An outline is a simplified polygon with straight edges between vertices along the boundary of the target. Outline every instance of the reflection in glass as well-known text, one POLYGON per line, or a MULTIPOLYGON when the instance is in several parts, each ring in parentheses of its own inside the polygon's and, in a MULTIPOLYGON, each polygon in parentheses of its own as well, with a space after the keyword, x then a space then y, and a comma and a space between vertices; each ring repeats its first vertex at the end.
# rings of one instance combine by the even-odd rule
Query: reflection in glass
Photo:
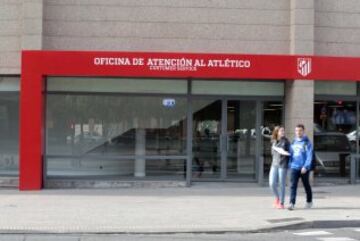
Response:
POLYGON ((337 101, 316 101, 314 107, 314 147, 317 163, 315 173, 319 176, 331 176, 342 177, 349 176, 350 164, 350 153, 356 151, 356 102, 344 101, 339 100, 337 101))
MULTIPOLYGON (((161 162, 165 166, 173 165, 171 159, 157 162, 145 160, 145 156, 161 156, 186 155, 186 124, 187 102, 186 98, 178 97, 128 96, 100 95, 72 95, 48 94, 47 99, 47 116, 46 125, 47 137, 46 154, 52 156, 71 156, 82 161, 73 162, 57 159, 57 165, 63 165, 66 170, 72 162, 74 169, 80 172, 90 167, 89 173, 98 173, 99 175, 117 173, 121 175, 130 171, 137 177, 145 177, 148 173, 147 168, 154 168, 158 164, 158 170, 163 169, 161 162), (131 165, 123 164, 127 162, 102 161, 111 158, 115 159, 120 156, 136 156, 131 165), (117 168, 113 167, 115 163, 119 163, 117 168), (79 165, 86 162, 86 165, 79 165), (157 163, 155 165, 148 162, 157 163), (88 162, 89 157, 92 161, 88 162)), ((48 166, 48 171, 52 174, 54 163, 48 166)))
POLYGON ((193 167, 192 165, 193 178, 219 178, 220 176, 220 148, 221 119, 221 100, 194 99, 192 104, 193 112, 193 167))
POLYGON ((282 125, 283 103, 281 102, 264 102, 263 105, 263 123, 261 127, 262 133, 262 154, 264 162, 264 176, 268 176, 270 169, 272 160, 271 151, 271 139, 272 131, 274 130, 275 126, 280 126, 282 125))
MULTIPOLYGON (((134 159, 118 159, 114 158, 108 159, 95 158, 83 157, 57 158, 47 158, 47 176, 52 178, 56 177, 60 178, 69 177, 82 177, 101 176, 109 178, 119 178, 130 179, 134 177, 135 168, 134 159)), ((185 159, 145 159, 145 165, 146 175, 145 175, 136 179, 153 178, 162 179, 160 178, 175 180, 173 179, 182 180, 185 178, 185 159)))
POLYGON ((227 112, 227 117, 228 121, 227 125, 228 143, 227 168, 227 177, 245 177, 255 179, 256 165, 255 167, 256 159, 256 131, 256 101, 228 101, 227 112))
POLYGON ((0 157, 0 175, 4 176, 5 175, 18 175, 19 161, 19 113, 19 94, 15 92, 12 93, 0 92, 0 157))

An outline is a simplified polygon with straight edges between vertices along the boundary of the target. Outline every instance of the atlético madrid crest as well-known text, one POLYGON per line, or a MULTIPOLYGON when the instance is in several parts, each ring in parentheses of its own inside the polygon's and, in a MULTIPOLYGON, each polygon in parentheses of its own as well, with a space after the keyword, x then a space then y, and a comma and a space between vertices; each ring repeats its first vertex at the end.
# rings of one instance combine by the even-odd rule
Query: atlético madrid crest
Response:
POLYGON ((297 61, 297 69, 298 73, 304 77, 305 77, 311 73, 312 69, 312 62, 311 58, 298 58, 297 61))

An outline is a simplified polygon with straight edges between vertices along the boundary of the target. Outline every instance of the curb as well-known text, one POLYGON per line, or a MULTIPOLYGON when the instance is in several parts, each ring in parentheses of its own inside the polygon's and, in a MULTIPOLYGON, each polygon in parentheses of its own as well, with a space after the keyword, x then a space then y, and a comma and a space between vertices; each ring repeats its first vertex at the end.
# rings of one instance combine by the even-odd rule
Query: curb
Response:
MULTIPOLYGON (((360 220, 316 220, 314 221, 307 221, 302 223, 296 224, 287 225, 286 230, 290 230, 309 229, 325 229, 346 228, 356 228, 360 227, 360 220)), ((282 228, 286 227, 284 225, 283 227, 279 227, 279 230, 283 230, 282 228)), ((276 230, 276 229, 277 228, 273 229, 276 230)))
POLYGON ((138 235, 143 234, 158 235, 181 234, 213 234, 236 233, 262 233, 279 232, 289 230, 316 229, 324 229, 345 228, 360 227, 360 220, 323 220, 321 221, 305 221, 294 223, 274 226, 270 227, 241 230, 242 229, 204 230, 164 231, 100 231, 77 231, 71 230, 67 231, 57 230, 41 230, 19 229, 0 229, 0 234, 44 234, 48 235, 51 234, 94 234, 98 235, 105 234, 103 235, 116 234, 123 234, 138 235))

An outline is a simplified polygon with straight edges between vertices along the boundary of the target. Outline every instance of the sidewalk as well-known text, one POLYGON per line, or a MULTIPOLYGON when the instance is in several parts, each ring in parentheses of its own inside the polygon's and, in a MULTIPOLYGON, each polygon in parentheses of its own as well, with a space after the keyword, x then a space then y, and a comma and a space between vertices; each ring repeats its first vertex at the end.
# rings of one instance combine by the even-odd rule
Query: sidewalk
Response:
POLYGON ((273 198, 268 188, 260 187, 254 184, 216 183, 199 183, 190 188, 127 189, 116 189, 98 190, 94 189, 68 190, 45 190, 38 192, 20 192, 16 190, 0 190, 0 233, 32 233, 36 232, 45 233, 166 233, 189 232, 223 232, 227 231, 248 232, 277 228, 297 224, 309 224, 320 221, 360 221, 360 185, 323 186, 314 188, 314 208, 309 210, 303 209, 305 197, 301 186, 296 209, 293 211, 272 209, 273 198))

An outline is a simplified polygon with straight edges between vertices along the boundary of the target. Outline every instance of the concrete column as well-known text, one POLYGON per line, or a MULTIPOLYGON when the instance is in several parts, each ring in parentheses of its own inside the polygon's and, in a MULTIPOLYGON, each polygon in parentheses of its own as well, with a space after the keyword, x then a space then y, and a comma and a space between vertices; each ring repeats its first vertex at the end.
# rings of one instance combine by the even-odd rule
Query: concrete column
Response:
POLYGON ((305 125, 305 131, 307 136, 312 140, 313 138, 313 134, 314 102, 314 82, 306 80, 288 80, 286 84, 285 109, 285 126, 288 137, 292 139, 294 136, 295 126, 300 123, 305 125))
POLYGON ((146 149, 145 151, 146 134, 145 129, 139 128, 137 128, 136 131, 136 137, 135 156, 136 154, 135 163, 135 169, 134 176, 137 177, 145 177, 146 173, 145 172, 146 165, 145 154, 146 149))
MULTIPOLYGON (((304 80, 299 79, 297 80, 287 80, 285 86, 285 125, 287 134, 290 138, 294 138, 294 129, 297 123, 305 124, 306 132, 310 139, 313 139, 313 128, 314 106, 314 81, 304 80)), ((313 55, 314 51, 314 16, 315 12, 314 7, 314 0, 291 0, 290 13, 291 11, 290 48, 290 53, 298 55, 313 55)))
POLYGON ((42 50, 43 21, 43 0, 22 0, 22 23, 21 46, 21 50, 42 50))
MULTIPOLYGON (((288 137, 292 139, 294 136, 294 130, 296 125, 300 123, 305 125, 305 134, 313 141, 314 102, 314 81, 297 79, 297 80, 286 81, 285 88, 285 126, 288 137)), ((314 0, 291 0, 290 9, 291 18, 290 39, 290 53, 298 55, 314 55, 314 39, 315 11, 314 0)), ((314 184, 314 175, 312 171, 310 174, 310 182, 314 184)))

